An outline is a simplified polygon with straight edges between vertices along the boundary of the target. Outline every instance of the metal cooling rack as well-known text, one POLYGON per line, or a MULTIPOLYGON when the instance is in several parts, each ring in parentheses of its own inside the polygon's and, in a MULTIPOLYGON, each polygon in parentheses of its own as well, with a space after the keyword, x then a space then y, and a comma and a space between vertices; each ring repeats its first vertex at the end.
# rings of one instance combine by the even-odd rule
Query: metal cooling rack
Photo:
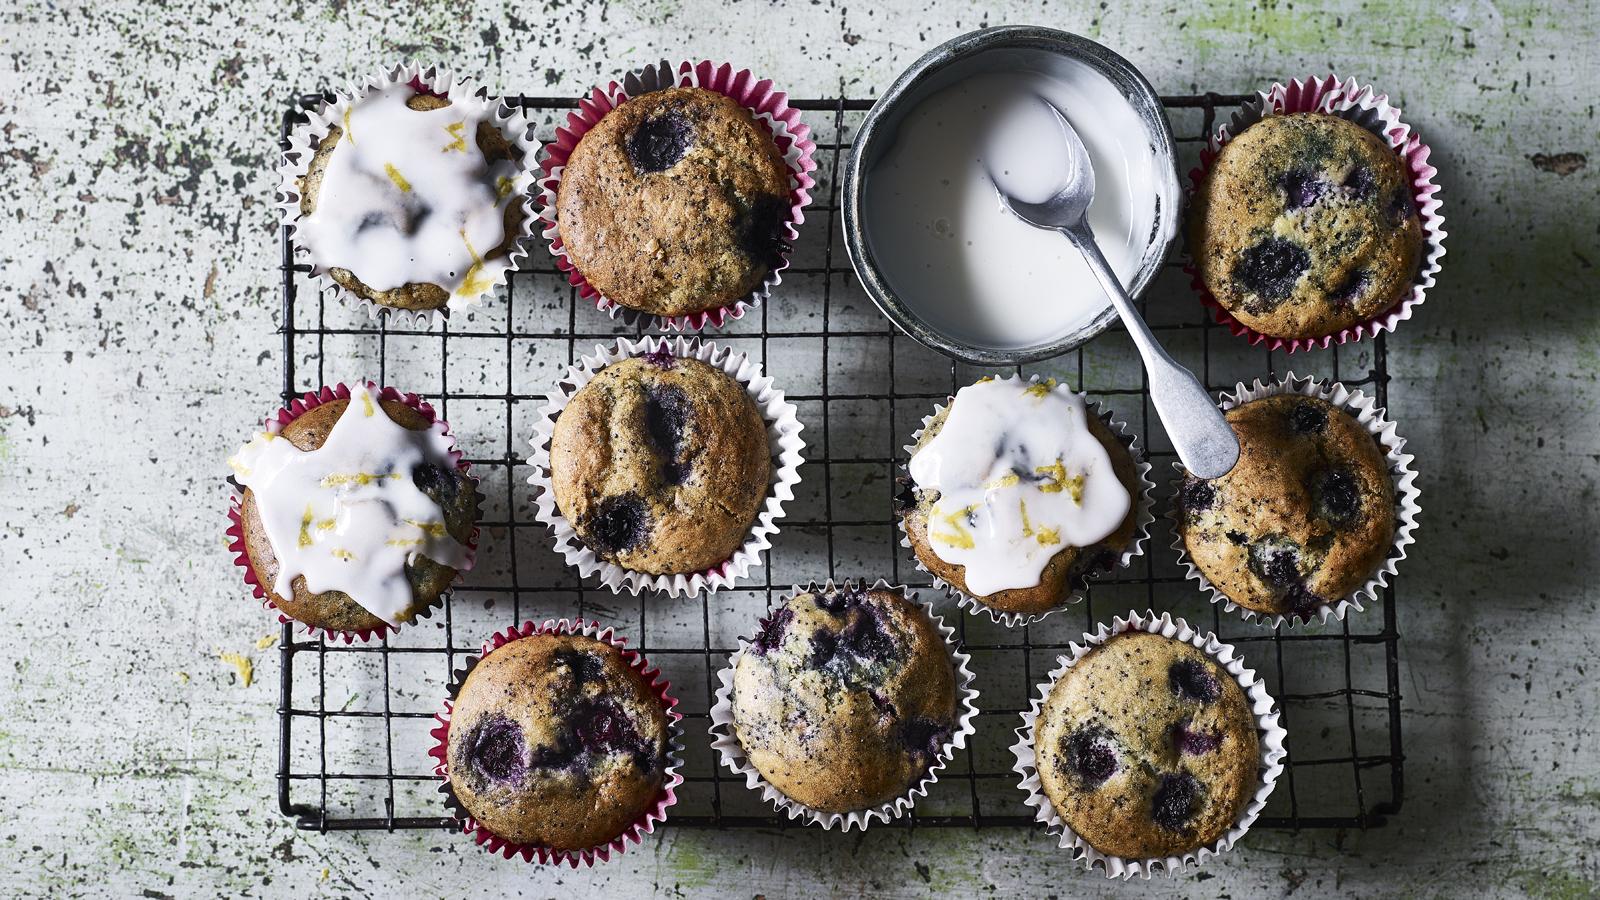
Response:
MULTIPOLYGON (((532 249, 531 265, 480 308, 432 331, 390 328, 317 291, 282 233, 282 396, 285 402, 324 383, 366 377, 422 394, 449 420, 486 496, 478 565, 434 614, 380 642, 351 646, 303 637, 282 626, 278 800, 281 811, 306 830, 450 828, 432 771, 427 734, 453 671, 492 633, 528 620, 578 615, 612 624, 669 677, 684 715, 685 782, 667 826, 794 827, 718 766, 706 731, 716 671, 775 599, 810 579, 883 576, 934 593, 899 542, 891 500, 907 437, 936 402, 989 371, 950 362, 894 331, 860 291, 841 246, 836 179, 869 99, 794 100, 817 138, 818 186, 784 280, 767 303, 709 337, 757 357, 800 409, 808 446, 801 484, 766 562, 743 588, 697 599, 617 596, 565 568, 532 512, 526 460, 533 412, 565 367, 600 344, 637 332, 579 299, 541 245, 532 249)), ((1096 397, 1136 430, 1157 482, 1157 519, 1142 557, 1095 582, 1086 601, 1028 628, 1006 629, 939 601, 973 656, 982 709, 972 747, 957 754, 929 795, 895 827, 1032 825, 1008 752, 1020 714, 1068 641, 1129 608, 1169 610, 1237 645, 1279 701, 1289 734, 1287 768, 1257 828, 1366 828, 1380 825, 1401 806, 1403 779, 1395 592, 1392 585, 1366 611, 1327 625, 1269 631, 1222 612, 1180 575, 1165 511, 1173 453, 1152 413, 1143 373, 1129 342, 1116 327, 1077 352, 1012 371, 1053 375, 1096 397)), ((1292 369, 1357 385, 1387 406, 1389 377, 1385 338, 1291 357, 1251 347, 1208 319, 1173 261, 1140 303, 1164 344, 1214 391, 1292 369)), ((1245 98, 1208 94, 1165 97, 1186 169, 1217 117, 1245 98)), ((545 140, 575 103, 567 98, 519 97, 545 140)), ((282 120, 285 135, 318 97, 298 97, 282 120)))

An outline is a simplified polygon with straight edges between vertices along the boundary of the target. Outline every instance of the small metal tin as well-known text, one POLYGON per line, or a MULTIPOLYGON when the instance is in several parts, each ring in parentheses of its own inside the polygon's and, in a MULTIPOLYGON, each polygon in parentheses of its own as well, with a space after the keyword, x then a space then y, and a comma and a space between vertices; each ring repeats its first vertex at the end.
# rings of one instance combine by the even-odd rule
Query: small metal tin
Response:
POLYGON ((864 182, 873 163, 894 144, 901 119, 924 99, 967 76, 979 74, 1019 60, 1052 56, 1064 57, 1093 68, 1117 87, 1147 127, 1148 137, 1170 180, 1165 191, 1156 191, 1155 226, 1131 285, 1126 285, 1130 297, 1137 299, 1158 273, 1178 234, 1180 196, 1175 147, 1171 129, 1158 95, 1138 70, 1116 53, 1098 43, 1067 32, 1035 26, 1000 26, 963 34, 931 50, 902 73, 872 107, 859 130, 841 188, 844 236, 849 258, 864 289, 883 314, 910 337, 950 357, 985 366, 1015 365, 1053 357, 1074 349, 1101 333, 1118 317, 1110 302, 1101 314, 1078 330, 1048 343, 1023 347, 980 346, 939 331, 896 294, 874 257, 863 224, 864 182))

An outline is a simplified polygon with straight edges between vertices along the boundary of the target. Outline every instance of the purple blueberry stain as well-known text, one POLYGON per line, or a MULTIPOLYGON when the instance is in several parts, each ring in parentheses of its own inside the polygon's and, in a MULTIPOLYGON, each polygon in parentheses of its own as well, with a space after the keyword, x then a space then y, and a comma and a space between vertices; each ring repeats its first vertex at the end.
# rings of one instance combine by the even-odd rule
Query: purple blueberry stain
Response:
POLYGON ((840 615, 849 609, 859 605, 864 598, 864 593, 853 585, 847 584, 833 591, 824 591, 813 594, 815 605, 824 610, 834 615, 840 615))
POLYGON ((1221 730, 1206 731, 1191 728, 1192 723, 1189 719, 1174 725, 1172 729, 1173 742, 1182 755, 1202 755, 1216 751, 1222 743, 1223 737, 1221 730))
POLYGON ((595 654, 569 648, 562 648, 552 655, 553 662, 559 667, 566 668, 573 680, 575 685, 580 687, 585 684, 599 682, 603 676, 603 660, 595 654))
POLYGON ((841 640, 856 658, 873 661, 883 661, 893 657, 895 647, 892 639, 884 627, 876 610, 869 606, 859 606, 841 635, 841 640))
POLYGON ((637 494, 630 492, 606 498, 582 525, 587 544, 602 554, 614 554, 627 551, 639 546, 644 542, 649 530, 649 518, 643 499, 637 494))
POLYGON ((767 195, 762 195, 742 210, 735 226, 742 250, 751 261, 775 268, 792 248, 784 236, 784 227, 789 217, 789 206, 786 198, 767 195))
POLYGON ((1360 490, 1356 480, 1350 473, 1335 470, 1323 474, 1312 484, 1312 493, 1318 512, 1329 521, 1338 524, 1346 523, 1355 518, 1360 509, 1360 490))
POLYGON ((474 727, 466 739, 466 755, 468 763, 475 773, 491 784, 509 784, 521 781, 527 771, 527 748, 521 727, 503 715, 495 714, 483 718, 474 727))
POLYGON ((1217 499, 1217 492, 1215 486, 1208 481, 1191 476, 1187 476, 1184 482, 1180 487, 1178 498, 1181 507, 1185 512, 1194 513, 1208 509, 1214 505, 1217 499))
POLYGON ((1323 606, 1329 605, 1330 601, 1312 592, 1302 582, 1290 585, 1285 594, 1284 602, 1293 617, 1308 622, 1315 618, 1316 611, 1323 606))
POLYGON ((675 166, 688 153, 693 141, 693 133, 689 122, 679 112, 668 110, 654 115, 640 123, 626 141, 626 155, 640 173, 661 172, 675 166))
POLYGON ((1275 308, 1292 294, 1296 283, 1310 266, 1310 255, 1306 249, 1284 238, 1271 237, 1246 249, 1239 255, 1232 272, 1233 279, 1257 299, 1256 308, 1264 312, 1275 308))
POLYGON ((761 627, 752 644, 752 649, 760 656, 765 656, 778 648, 782 642, 789 623, 793 620, 795 614, 792 609, 784 607, 775 611, 768 617, 760 621, 761 627))
POLYGON ((1345 178, 1342 187, 1354 200, 1365 200, 1372 196, 1376 186, 1375 177, 1371 169, 1362 165, 1356 165, 1345 178))
POLYGON ((652 365, 664 370, 672 368, 676 359, 666 344, 662 343, 659 347, 646 353, 641 357, 652 365))
POLYGON ((914 758, 922 758, 925 765, 937 758, 944 744, 951 734, 948 726, 927 718, 915 717, 903 724, 901 731, 901 740, 914 758))
POLYGON ((1168 670, 1169 687, 1182 698, 1207 703, 1216 701, 1221 695, 1221 685, 1217 678, 1198 660, 1185 658, 1172 663, 1168 670))
POLYGON ((1084 784, 1092 788, 1098 787, 1118 771, 1118 757, 1116 748, 1108 732, 1100 727, 1091 725, 1079 728, 1062 739, 1062 747, 1067 766, 1084 784))
POLYGON ((1248 553, 1247 565, 1263 582, 1275 588, 1286 588, 1302 581, 1300 567, 1301 549, 1297 543, 1283 536, 1269 536, 1250 546, 1248 553))
POLYGON ((1351 306, 1367 288, 1371 279, 1370 275, 1364 268, 1351 273, 1338 285, 1329 292, 1329 300, 1340 306, 1351 306))
POLYGON ((411 475, 414 486, 442 507, 450 506, 455 500, 460 490, 461 482, 454 470, 428 463, 423 463, 413 467, 411 475))
POLYGON ((1409 187, 1403 184, 1391 195, 1386 208, 1386 212, 1390 221, 1397 225, 1402 224, 1411 218, 1416 214, 1416 207, 1409 187))
POLYGON ((1319 405, 1308 401, 1299 403, 1290 409, 1288 416, 1289 426, 1294 433, 1301 434, 1314 434, 1319 433, 1327 426, 1327 412, 1319 405))
POLYGON ((825 667, 836 657, 838 650, 838 636, 833 633, 820 629, 811 636, 811 652, 808 664, 814 668, 821 669, 825 667))
POLYGON ((1151 819, 1161 828, 1175 832, 1184 832, 1198 810, 1201 791, 1200 783, 1191 775, 1185 772, 1163 775, 1152 799, 1151 819))
POLYGON ((1301 169, 1286 172, 1279 183, 1286 194, 1286 208, 1290 210, 1301 209, 1315 205, 1325 195, 1328 185, 1316 173, 1301 169))
POLYGON ((687 461, 683 459, 683 439, 690 413, 690 403, 683 390, 675 386, 651 387, 647 392, 645 404, 646 429, 652 441, 665 458, 662 468, 662 480, 668 484, 680 484, 688 472, 687 461))

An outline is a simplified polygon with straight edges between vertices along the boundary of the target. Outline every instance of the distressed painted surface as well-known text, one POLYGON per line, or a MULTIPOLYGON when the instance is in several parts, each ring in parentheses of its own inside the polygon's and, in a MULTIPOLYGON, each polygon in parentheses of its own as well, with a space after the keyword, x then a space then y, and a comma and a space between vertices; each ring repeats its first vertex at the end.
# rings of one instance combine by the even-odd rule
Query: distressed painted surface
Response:
POLYGON ((538 871, 489 857, 439 833, 306 836, 295 832, 274 808, 276 655, 255 642, 276 630, 242 595, 219 543, 219 461, 277 392, 271 159, 280 107, 294 89, 351 77, 397 56, 437 57, 507 89, 567 94, 661 52, 731 58, 776 75, 797 94, 868 93, 929 45, 978 25, 1030 20, 1083 32, 1125 52, 1164 90, 1248 89, 1277 77, 1334 68, 1370 77, 1393 93, 1437 151, 1453 234, 1441 288, 1396 339, 1394 404, 1423 469, 1425 523, 1401 607, 1408 789, 1406 811, 1381 832, 1252 835, 1243 850, 1178 882, 1118 889, 1200 896, 1525 894, 1572 897, 1600 894, 1600 751, 1596 751, 1600 526, 1599 384, 1600 153, 1592 85, 1600 78, 1600 21, 1587 3, 1247 3, 1224 0, 1201 6, 1068 2, 970 7, 934 0, 857 5, 669 2, 567 4, 343 2, 312 10, 285 3, 8 3, 0 13, 0 400, 0 656, 11 662, 0 683, 0 866, 8 893, 194 895, 461 893, 559 896, 586 888, 653 894, 922 896, 940 887, 976 895, 1111 894, 1111 886, 1075 872, 1037 831, 723 834, 671 830, 596 872, 538 871), (253 659, 256 678, 247 687, 223 651, 253 659))

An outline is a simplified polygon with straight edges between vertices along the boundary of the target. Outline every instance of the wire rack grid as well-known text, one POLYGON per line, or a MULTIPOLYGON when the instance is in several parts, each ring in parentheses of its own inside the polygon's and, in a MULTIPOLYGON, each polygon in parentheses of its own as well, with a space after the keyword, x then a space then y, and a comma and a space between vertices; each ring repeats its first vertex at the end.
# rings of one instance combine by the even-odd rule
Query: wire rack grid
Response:
MULTIPOLYGON (((685 781, 667 826, 796 828, 718 766, 707 733, 717 671, 738 642, 792 585, 816 579, 884 576, 932 596, 931 582, 899 545, 892 500, 907 438, 936 403, 990 370, 950 362, 895 331, 862 294, 842 250, 837 179, 869 99, 794 99, 817 138, 818 185, 789 268, 767 303, 706 337, 752 354, 799 408, 808 444, 801 485, 764 564, 739 588, 693 599, 619 596, 568 571, 532 512, 527 463, 534 411, 566 367, 601 344, 639 332, 582 301, 543 248, 484 306, 432 330, 394 328, 317 291, 282 232, 282 400, 339 380, 369 378, 423 395, 450 421, 485 496, 478 563, 432 617, 370 644, 342 645, 282 626, 277 788, 280 811, 306 830, 450 828, 426 748, 450 678, 489 634, 532 618, 583 617, 614 625, 671 680, 685 718, 685 781)), ((1026 628, 1007 629, 938 602, 971 653, 981 695, 976 738, 897 828, 1031 826, 1009 750, 1021 712, 1068 642, 1128 609, 1169 610, 1237 645, 1279 701, 1289 735, 1287 768, 1257 828, 1370 828, 1400 810, 1404 788, 1394 582, 1366 611, 1325 625, 1273 630, 1250 624, 1208 602, 1178 568, 1163 515, 1174 455, 1152 410, 1142 368, 1123 331, 1115 329, 1055 361, 998 371, 1055 376, 1086 392, 1134 427, 1157 482, 1158 517, 1143 556, 1096 581, 1081 604, 1026 628)), ((1164 344, 1214 391, 1293 369, 1357 385, 1387 406, 1389 378, 1386 337, 1293 357, 1251 347, 1210 320, 1171 261, 1139 304, 1164 344)), ((1187 165, 1219 116, 1246 98, 1210 93, 1163 97, 1187 165)), ((576 103, 568 98, 519 97, 543 139, 576 103)), ((282 120, 285 137, 319 95, 296 97, 282 120)))

